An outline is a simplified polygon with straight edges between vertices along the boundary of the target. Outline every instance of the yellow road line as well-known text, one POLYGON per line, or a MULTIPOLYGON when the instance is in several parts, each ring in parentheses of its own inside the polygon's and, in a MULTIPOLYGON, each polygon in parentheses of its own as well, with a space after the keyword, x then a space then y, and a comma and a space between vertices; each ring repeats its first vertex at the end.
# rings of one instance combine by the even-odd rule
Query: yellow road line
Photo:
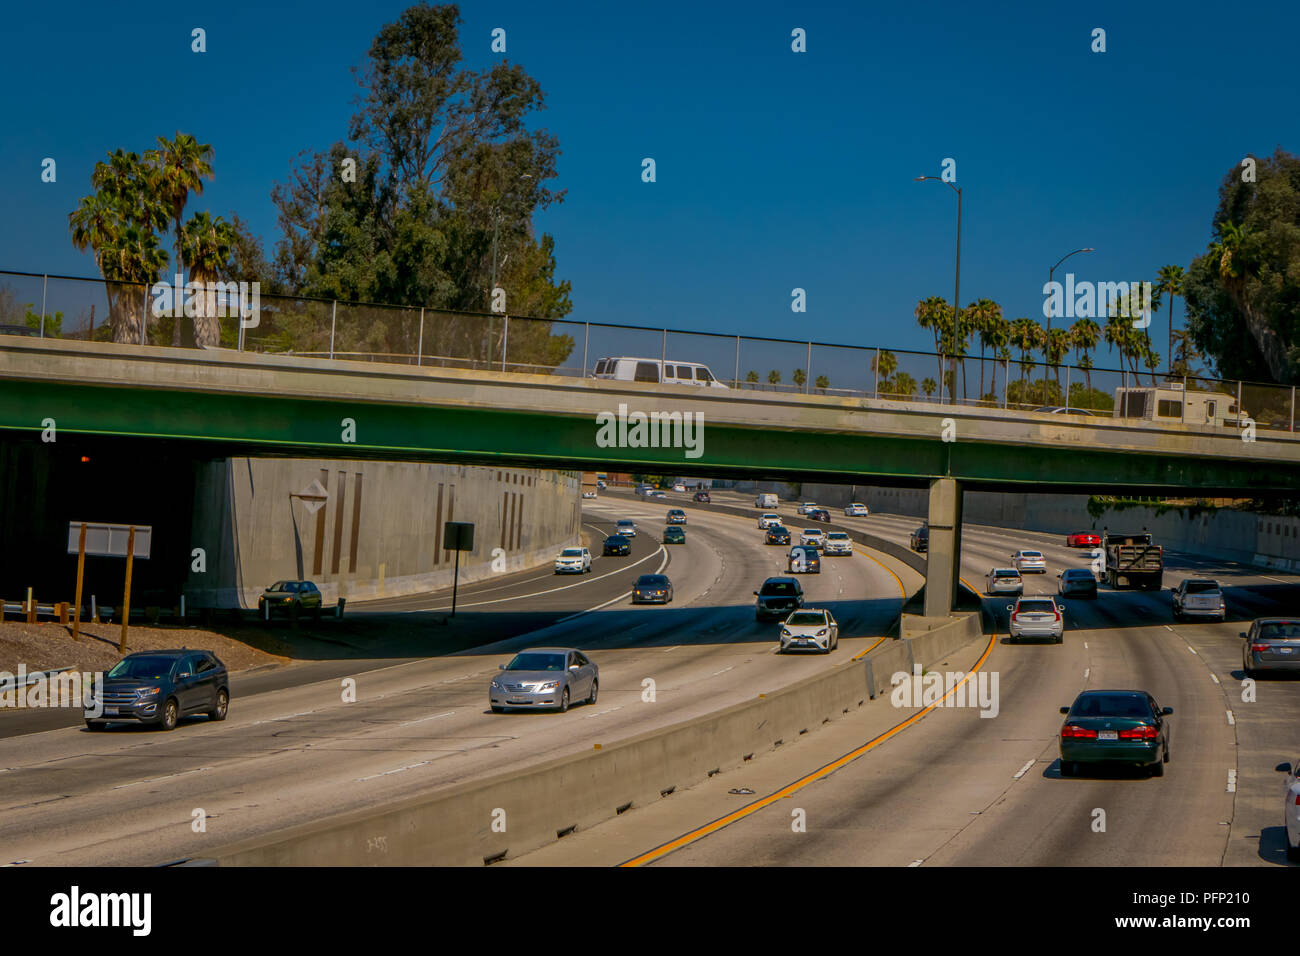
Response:
POLYGON ((996 643, 997 635, 993 634, 975 666, 939 700, 869 741, 860 747, 775 792, 619 865, 625 867, 638 867, 654 861, 674 851, 699 840, 825 777, 875 748, 940 706, 944 700, 979 671, 990 655, 996 643))

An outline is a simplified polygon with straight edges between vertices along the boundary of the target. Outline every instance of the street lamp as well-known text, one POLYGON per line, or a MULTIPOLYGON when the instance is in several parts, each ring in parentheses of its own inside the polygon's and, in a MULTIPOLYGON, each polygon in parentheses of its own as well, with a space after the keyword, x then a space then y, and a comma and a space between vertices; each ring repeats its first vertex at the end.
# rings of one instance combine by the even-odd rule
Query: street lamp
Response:
MULTIPOLYGON (((489 293, 489 307, 497 285, 497 239, 500 216, 499 206, 500 200, 513 195, 512 191, 499 198, 493 207, 493 221, 494 225, 492 255, 491 286, 489 293)), ((531 174, 525 173, 520 175, 518 182, 532 178, 531 174)))
MULTIPOLYGON (((1085 253, 1094 251, 1093 247, 1085 247, 1066 254, 1049 269, 1049 295, 1055 269, 1072 256, 1081 253, 1085 253)), ((1050 310, 1047 316, 1047 330, 1044 348, 1046 360, 1050 357, 1050 337, 1052 316, 1050 310)), ((1049 363, 1045 362, 1044 387, 1043 396, 1046 400, 1047 367, 1049 363)), ((1068 395, 1066 404, 1068 408, 1068 395)))
MULTIPOLYGON (((940 177, 930 176, 915 177, 914 181, 920 182, 931 180, 943 182, 948 185, 954 190, 957 196, 957 206, 956 269, 954 299, 953 330, 953 342, 955 346, 959 328, 960 251, 961 221, 962 204, 961 199, 962 191, 952 183, 940 177)), ((955 394, 956 381, 955 352, 954 346, 954 354, 950 359, 950 371, 952 378, 950 393, 952 403, 956 405, 955 394)))

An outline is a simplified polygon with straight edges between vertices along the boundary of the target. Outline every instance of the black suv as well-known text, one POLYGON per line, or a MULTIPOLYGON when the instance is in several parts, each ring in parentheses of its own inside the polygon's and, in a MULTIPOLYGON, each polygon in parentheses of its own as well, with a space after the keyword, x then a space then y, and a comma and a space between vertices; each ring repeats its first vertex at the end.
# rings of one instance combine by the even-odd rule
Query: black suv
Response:
POLYGON ((168 731, 174 729, 182 716, 205 713, 212 721, 226 720, 229 702, 228 668, 212 653, 204 650, 181 649, 137 652, 124 657, 105 676, 97 697, 84 715, 88 730, 99 731, 112 722, 132 721, 154 724, 168 731))
POLYGON ((910 546, 912 550, 919 552, 928 552, 928 526, 922 526, 914 531, 911 535, 910 540, 910 546))
POLYGON ((804 602, 802 587, 797 579, 790 577, 774 577, 766 579, 760 590, 754 592, 756 599, 756 620, 762 620, 769 617, 784 618, 791 612, 803 606, 804 602))
POLYGON ((602 552, 604 556, 620 556, 630 554, 630 541, 627 537, 620 535, 610 535, 605 539, 602 552))

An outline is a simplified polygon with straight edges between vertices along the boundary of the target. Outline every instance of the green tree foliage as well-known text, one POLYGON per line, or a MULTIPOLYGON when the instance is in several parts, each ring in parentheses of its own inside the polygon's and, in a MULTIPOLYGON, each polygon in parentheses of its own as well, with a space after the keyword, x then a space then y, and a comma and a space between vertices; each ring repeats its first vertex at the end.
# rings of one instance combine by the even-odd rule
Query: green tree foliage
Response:
POLYGON ((1208 251, 1191 262, 1183 281, 1188 330, 1197 349, 1206 355, 1221 376, 1293 385, 1300 384, 1300 158, 1279 148, 1272 156, 1256 160, 1256 182, 1242 182, 1242 169, 1236 165, 1224 175, 1219 191, 1219 203, 1212 220, 1212 240, 1208 251))
MULTIPOLYGON (((337 142, 326 151, 299 154, 287 179, 272 190, 282 236, 273 263, 283 288, 296 295, 336 298, 346 302, 388 302, 448 311, 485 312, 492 306, 492 279, 506 294, 506 313, 556 320, 571 312, 570 283, 556 280, 554 238, 533 234, 532 214, 562 200, 564 193, 551 188, 559 152, 557 139, 543 130, 529 130, 528 120, 545 106, 541 87, 520 68, 503 60, 484 72, 463 67, 458 34, 461 19, 457 6, 417 4, 380 30, 356 74, 360 87, 359 108, 350 122, 348 143, 337 142)), ((499 360, 506 323, 494 317, 441 315, 426 323, 425 340, 433 353, 477 361, 499 360)), ((570 336, 549 336, 549 324, 511 322, 509 361, 543 368, 562 362, 574 346, 570 336)), ((401 351, 406 341, 377 342, 383 351, 401 351)))

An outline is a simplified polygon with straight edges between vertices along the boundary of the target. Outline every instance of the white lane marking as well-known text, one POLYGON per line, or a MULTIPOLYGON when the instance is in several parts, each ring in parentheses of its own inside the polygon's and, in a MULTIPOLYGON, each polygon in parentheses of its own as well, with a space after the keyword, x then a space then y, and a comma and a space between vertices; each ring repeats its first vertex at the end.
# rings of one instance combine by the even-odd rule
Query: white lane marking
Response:
POLYGON ((665 648, 663 652, 665 653, 673 651, 679 648, 681 646, 673 646, 671 647, 665 648))
POLYGON ((1221 683, 1219 679, 1216 674, 1211 673, 1210 676, 1212 681, 1217 684, 1221 683))
POLYGON ((1231 709, 1226 711, 1228 725, 1235 725, 1235 718, 1231 709))
POLYGON ((1033 767, 1036 761, 1031 759, 1015 774, 1013 775, 1013 779, 1020 779, 1033 767))
POLYGON ((1090 672, 1090 668, 1086 668, 1083 675, 1085 680, 1089 679, 1090 672))
POLYGON ((359 778, 355 778, 354 782, 362 782, 380 777, 399 773, 430 764, 434 761, 430 759, 379 773, 359 778))
POLYGON ((1084 649, 1088 649, 1088 642, 1085 641, 1083 647, 1084 645, 1084 649))
POLYGON ((124 789, 139 785, 157 782, 176 778, 196 773, 207 771, 213 769, 210 767, 201 767, 192 770, 182 771, 177 773, 141 780, 126 784, 113 786, 111 790, 124 789))
POLYGON ((447 712, 445 713, 439 714, 404 722, 398 725, 402 727, 408 726, 430 720, 440 719, 440 718, 452 716, 456 712, 447 712))
POLYGON ((717 676, 727 672, 735 668, 733 664, 729 666, 724 668, 711 674, 710 676, 717 676))
MULTIPOLYGON (((538 597, 593 583, 604 578, 622 573, 662 553, 664 554, 664 561, 659 567, 660 572, 667 561, 667 555, 661 544, 658 550, 630 564, 624 565, 610 572, 570 584, 515 596, 477 602, 459 602, 457 606, 463 608, 490 605, 538 597)), ((450 610, 450 605, 406 610, 399 613, 417 613, 450 610)))
POLYGON ((608 709, 591 714, 583 715, 584 719, 588 719, 598 717, 622 709, 622 704, 608 709))
POLYGON ((923 860, 918 859, 907 865, 909 868, 918 867, 923 863, 923 860))
MULTIPOLYGON (((560 619, 555 622, 556 625, 565 623, 592 612, 605 608, 626 598, 632 593, 629 589, 606 602, 560 619)), ((655 573, 661 573, 668 562, 669 556, 665 548, 661 545, 658 551, 646 557, 654 557, 655 554, 662 553, 663 557, 661 562, 655 573)), ((634 563, 626 567, 636 567, 634 563)))
POLYGON ((472 674, 467 674, 465 675, 444 679, 438 682, 441 683, 450 683, 457 682, 473 678, 476 675, 472 674))
POLYGON ((1171 633, 1174 629, 1169 625, 1164 625, 1165 629, 1171 631, 1171 633))
POLYGON ((1236 791, 1236 787, 1237 771, 1234 769, 1229 769, 1228 772, 1226 792, 1232 793, 1236 791))
POLYGON ((1198 653, 1194 648, 1189 645, 1188 649, 1189 649, 1190 652, 1194 654, 1198 654, 1198 653))
POLYGON ((309 715, 317 712, 317 710, 310 710, 289 715, 255 721, 249 726, 254 726, 270 722, 274 722, 291 719, 295 717, 309 715))

